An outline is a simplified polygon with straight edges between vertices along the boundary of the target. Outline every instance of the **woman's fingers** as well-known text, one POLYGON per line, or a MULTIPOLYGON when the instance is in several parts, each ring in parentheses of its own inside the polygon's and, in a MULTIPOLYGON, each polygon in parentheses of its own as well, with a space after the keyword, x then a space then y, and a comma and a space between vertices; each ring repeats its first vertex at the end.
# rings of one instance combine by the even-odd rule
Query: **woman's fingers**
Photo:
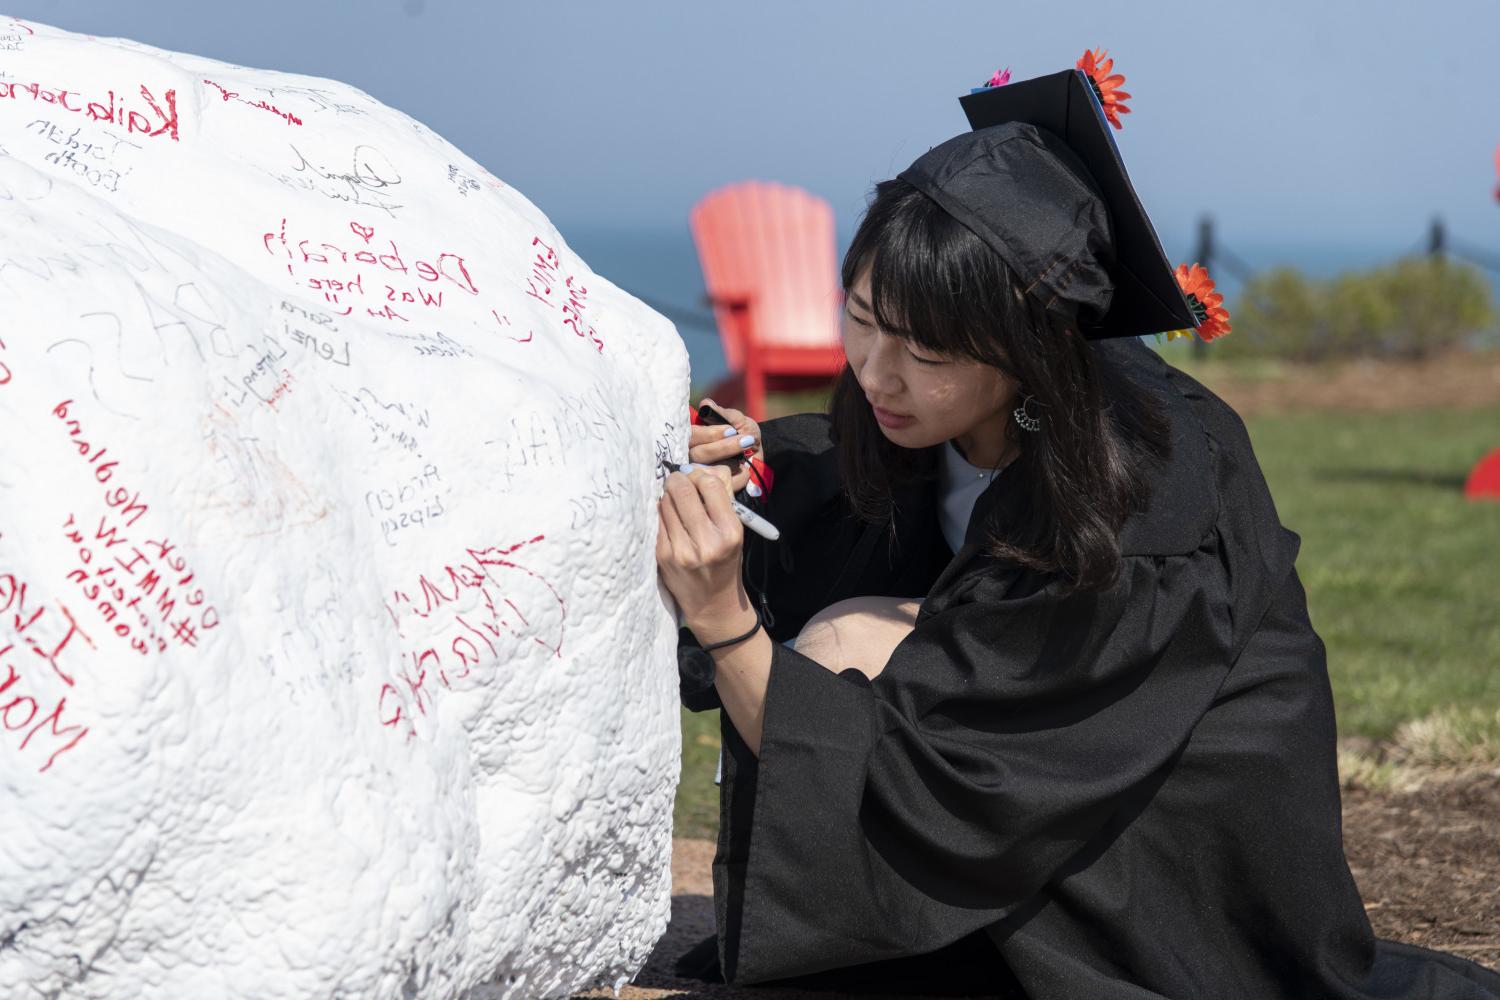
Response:
POLYGON ((704 399, 703 403, 715 409, 732 423, 728 426, 720 424, 695 425, 690 428, 689 449, 689 461, 707 465, 726 465, 731 475, 729 486, 731 492, 736 492, 746 487, 750 480, 748 464, 743 461, 745 450, 761 448, 760 427, 742 412, 731 408, 718 406, 710 399, 704 399))
POLYGON ((736 556, 743 539, 743 527, 732 507, 730 477, 726 468, 716 467, 711 470, 697 469, 689 475, 674 472, 668 476, 661 506, 661 519, 670 541, 672 550, 668 557, 680 565, 709 564, 736 556))
POLYGON ((726 535, 737 542, 742 535, 743 526, 732 507, 732 477, 724 466, 715 466, 708 469, 696 470, 690 478, 697 488, 713 525, 722 535, 726 535))
MULTIPOLYGON (((719 406, 709 399, 704 399, 702 403, 714 409, 734 428, 742 435, 747 434, 752 435, 758 440, 760 436, 759 428, 757 422, 741 411, 726 407, 719 406)), ((725 425, 719 424, 704 425, 711 430, 722 435, 725 425)))
POLYGON ((741 458, 746 448, 756 446, 759 442, 751 435, 721 438, 698 444, 690 444, 689 451, 690 461, 706 464, 735 460, 741 458))
POLYGON ((664 493, 658 508, 662 531, 665 536, 668 550, 664 557, 661 552, 662 546, 660 535, 658 543, 658 558, 680 560, 693 552, 691 541, 669 493, 664 493))
POLYGON ((700 540, 708 537, 712 531, 712 524, 698 488, 690 476, 679 473, 671 473, 666 479, 664 500, 670 503, 685 532, 687 544, 696 549, 700 540))
POLYGON ((748 419, 737 425, 714 424, 710 425, 690 425, 689 446, 713 444, 721 444, 732 441, 736 442, 743 441, 739 446, 743 448, 756 447, 759 443, 760 432, 758 424, 748 419))
POLYGON ((731 424, 738 427, 748 420, 747 415, 741 411, 719 404, 710 398, 706 397, 700 401, 700 406, 705 405, 718 413, 731 424))

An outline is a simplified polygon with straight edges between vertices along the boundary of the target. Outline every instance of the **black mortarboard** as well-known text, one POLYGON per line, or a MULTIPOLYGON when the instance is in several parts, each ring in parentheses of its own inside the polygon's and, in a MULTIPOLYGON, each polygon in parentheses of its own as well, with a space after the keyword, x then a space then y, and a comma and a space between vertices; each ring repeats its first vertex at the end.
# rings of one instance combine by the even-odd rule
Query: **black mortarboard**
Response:
POLYGON ((1050 308, 1076 307, 1082 334, 1090 340, 1193 328, 1196 322, 1145 212, 1130 183, 1101 106, 1088 79, 1081 71, 1070 70, 979 91, 959 99, 974 131, 935 146, 898 176, 929 196, 999 253, 1029 292, 1050 308))

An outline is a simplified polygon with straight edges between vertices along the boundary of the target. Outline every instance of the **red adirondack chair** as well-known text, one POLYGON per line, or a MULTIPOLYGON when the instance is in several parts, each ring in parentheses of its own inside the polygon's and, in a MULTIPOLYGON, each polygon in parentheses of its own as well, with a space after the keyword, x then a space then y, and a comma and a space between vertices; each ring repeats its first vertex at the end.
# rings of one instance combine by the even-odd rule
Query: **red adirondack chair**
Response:
POLYGON ((837 324, 843 297, 837 275, 833 212, 826 201, 798 188, 775 183, 747 181, 717 189, 700 200, 691 211, 690 222, 711 305, 714 309, 730 374, 708 391, 714 401, 743 410, 755 419, 764 419, 766 390, 810 389, 829 384, 845 364, 837 324))
POLYGON ((1472 469, 1466 483, 1465 494, 1468 499, 1481 500, 1500 501, 1500 448, 1495 448, 1480 460, 1472 469))

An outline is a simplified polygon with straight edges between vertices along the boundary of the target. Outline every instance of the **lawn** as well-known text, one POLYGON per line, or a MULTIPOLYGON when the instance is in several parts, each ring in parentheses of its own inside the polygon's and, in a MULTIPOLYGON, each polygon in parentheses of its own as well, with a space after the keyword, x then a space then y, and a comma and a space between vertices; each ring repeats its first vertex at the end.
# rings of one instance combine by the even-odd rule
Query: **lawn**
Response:
POLYGON ((1388 413, 1332 412, 1258 416, 1246 421, 1284 524, 1303 538, 1298 567, 1307 589, 1312 622, 1326 644, 1341 733, 1379 739, 1391 738, 1400 723, 1456 708, 1494 716, 1500 706, 1500 503, 1467 502, 1461 493, 1468 470, 1489 449, 1500 446, 1500 408, 1474 410, 1423 410, 1388 413))
MULTIPOLYGON (((1287 412, 1250 416, 1246 422, 1284 524, 1303 538, 1297 566, 1307 589, 1311 619, 1326 645, 1341 735, 1383 742, 1399 735, 1403 723, 1438 718, 1456 722, 1468 741, 1500 746, 1500 507, 1500 503, 1470 503, 1462 495, 1463 479, 1476 460, 1500 442, 1500 406, 1458 410, 1425 409, 1390 412, 1287 412)), ((717 793, 712 781, 719 742, 717 713, 683 714, 683 773, 674 816, 678 836, 712 837, 717 826, 717 793)), ((779 402, 774 412, 819 406, 815 396, 779 402)))

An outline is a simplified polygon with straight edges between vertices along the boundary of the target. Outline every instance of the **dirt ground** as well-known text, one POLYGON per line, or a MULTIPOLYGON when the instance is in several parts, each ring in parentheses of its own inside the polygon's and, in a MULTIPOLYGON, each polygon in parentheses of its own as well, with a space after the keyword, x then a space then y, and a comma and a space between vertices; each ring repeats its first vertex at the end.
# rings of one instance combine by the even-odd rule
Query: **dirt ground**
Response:
POLYGON ((1199 379, 1242 415, 1288 410, 1325 409, 1360 410, 1393 410, 1431 408, 1468 408, 1500 405, 1500 351, 1456 351, 1421 362, 1361 361, 1315 366, 1286 364, 1278 365, 1274 377, 1246 377, 1235 372, 1244 367, 1226 363, 1208 364, 1198 374, 1199 379))
POLYGON ((1494 968, 1500 968, 1500 770, 1471 777, 1431 783, 1418 791, 1381 793, 1355 789, 1344 792, 1344 831, 1346 852, 1376 935, 1455 953, 1494 968))
MULTIPOLYGON (((1500 968, 1500 770, 1432 782, 1415 791, 1345 790, 1343 802, 1346 853, 1376 935, 1454 953, 1494 968, 1500 968)), ((710 841, 679 839, 674 841, 672 918, 669 928, 634 984, 621 991, 621 1000, 727 1000, 738 997, 783 1000, 801 997, 828 997, 834 994, 738 989, 675 979, 671 973, 673 959, 713 931, 712 891, 709 872, 714 847, 710 841)), ((579 996, 609 997, 608 989, 579 996)))

